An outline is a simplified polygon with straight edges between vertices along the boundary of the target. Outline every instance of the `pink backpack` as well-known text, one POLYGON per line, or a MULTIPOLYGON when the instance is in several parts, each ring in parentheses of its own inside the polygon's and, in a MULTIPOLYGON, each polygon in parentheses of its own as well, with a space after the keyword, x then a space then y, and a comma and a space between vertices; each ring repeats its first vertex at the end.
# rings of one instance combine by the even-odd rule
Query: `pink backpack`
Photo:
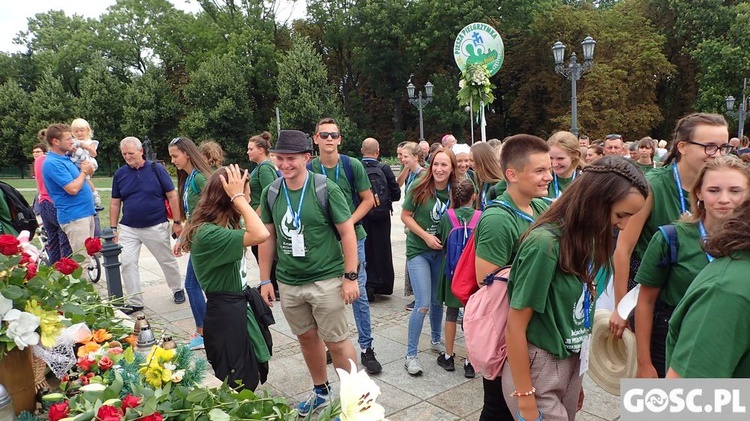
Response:
POLYGON ((466 347, 469 360, 477 372, 481 374, 485 379, 492 380, 500 376, 507 356, 507 346, 505 333, 510 306, 507 291, 507 283, 511 268, 510 266, 505 266, 486 276, 484 280, 485 286, 481 288, 469 298, 464 310, 463 327, 466 347))

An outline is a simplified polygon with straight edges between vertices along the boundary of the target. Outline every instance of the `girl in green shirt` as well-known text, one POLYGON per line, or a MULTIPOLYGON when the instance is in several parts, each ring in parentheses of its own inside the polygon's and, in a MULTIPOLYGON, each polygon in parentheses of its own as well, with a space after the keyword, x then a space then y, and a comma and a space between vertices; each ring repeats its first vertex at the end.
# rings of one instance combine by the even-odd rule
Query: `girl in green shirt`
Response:
POLYGON ((582 159, 577 136, 567 131, 559 131, 552 135, 547 142, 550 147, 550 153, 553 175, 553 180, 549 183, 548 190, 547 200, 552 201, 558 199, 566 188, 575 180, 584 164, 584 160, 582 159))
POLYGON ((582 382, 582 373, 586 368, 595 300, 594 275, 603 267, 608 267, 613 246, 613 227, 623 229, 632 215, 638 212, 645 203, 648 187, 643 173, 632 163, 622 157, 608 156, 583 169, 579 182, 573 183, 531 227, 525 235, 515 258, 508 283, 510 305, 506 333, 508 357, 502 373, 503 392, 512 413, 517 413, 517 420, 574 421, 582 382))
POLYGON ((470 155, 470 161, 474 170, 476 185, 478 192, 476 200, 476 209, 483 211, 492 200, 491 195, 492 188, 503 179, 503 173, 495 150, 486 142, 478 142, 471 146, 470 155))
POLYGON ((705 251, 715 258, 695 279, 676 308, 671 319, 667 341, 667 359, 668 367, 667 378, 750 378, 750 314, 747 309, 750 298, 750 286, 747 276, 750 271, 750 201, 745 201, 724 224, 722 228, 707 242, 705 251))
POLYGON ((407 265, 416 303, 409 320, 408 331, 408 341, 405 368, 410 375, 422 374, 422 368, 417 356, 419 339, 426 314, 430 312, 431 337, 433 350, 444 351, 441 341, 441 327, 443 307, 438 298, 438 284, 443 266, 442 244, 437 235, 437 228, 442 216, 450 205, 450 188, 456 184, 456 158, 450 150, 439 149, 434 152, 429 171, 425 176, 421 177, 407 193, 402 209, 401 219, 409 230, 406 242, 407 265))
POLYGON ((253 310, 252 303, 262 300, 256 290, 255 300, 250 301, 240 276, 240 267, 245 247, 259 244, 269 238, 270 234, 248 202, 247 172, 234 165, 218 169, 209 179, 199 205, 195 210, 190 225, 184 234, 183 249, 190 252, 195 262, 196 275, 207 297, 205 324, 207 328, 205 334, 206 355, 218 379, 235 385, 235 380, 243 380, 243 388, 254 390, 259 381, 263 381, 267 373, 270 350, 264 337, 263 326, 259 320, 263 314, 256 314, 253 310), (240 224, 240 217, 244 221, 245 229, 236 229, 240 224))
POLYGON ((665 346, 671 314, 695 278, 714 258, 701 249, 705 239, 713 236, 740 205, 747 199, 750 192, 750 168, 734 155, 727 155, 708 162, 700 172, 690 193, 692 215, 683 217, 675 226, 678 242, 677 262, 670 262, 671 249, 661 232, 655 233, 645 253, 635 280, 641 285, 635 313, 637 327, 636 340, 638 355, 638 365, 637 378, 663 378, 666 373, 665 346), (657 297, 662 298, 657 306, 657 297))
POLYGON ((657 166, 653 158, 655 153, 654 144, 654 140, 649 137, 643 137, 638 143, 637 148, 638 148, 639 157, 635 164, 646 174, 657 166))

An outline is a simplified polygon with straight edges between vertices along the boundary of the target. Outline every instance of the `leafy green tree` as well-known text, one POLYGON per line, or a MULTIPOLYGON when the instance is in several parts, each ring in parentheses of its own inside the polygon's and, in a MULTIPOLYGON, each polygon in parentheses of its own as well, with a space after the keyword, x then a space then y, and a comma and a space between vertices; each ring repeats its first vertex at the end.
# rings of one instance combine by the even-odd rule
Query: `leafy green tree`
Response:
POLYGON ((219 142, 227 153, 229 162, 241 160, 245 150, 247 140, 254 129, 252 122, 254 110, 252 101, 247 96, 247 84, 244 78, 237 76, 242 74, 240 58, 232 53, 211 57, 195 71, 189 74, 190 82, 184 87, 183 94, 186 104, 186 114, 180 123, 180 128, 183 133, 196 140, 210 138, 219 142))
POLYGON ((23 132, 22 140, 24 145, 24 149, 28 149, 32 145, 37 142, 36 134, 40 129, 44 128, 53 123, 63 123, 70 124, 73 105, 73 98, 64 88, 60 79, 54 75, 49 69, 43 73, 35 91, 31 93, 30 98, 28 122, 23 132))
POLYGON ((29 110, 30 100, 27 94, 12 78, 0 85, 0 166, 23 166, 23 164, 31 162, 29 145, 22 141, 26 125, 29 119, 29 110))

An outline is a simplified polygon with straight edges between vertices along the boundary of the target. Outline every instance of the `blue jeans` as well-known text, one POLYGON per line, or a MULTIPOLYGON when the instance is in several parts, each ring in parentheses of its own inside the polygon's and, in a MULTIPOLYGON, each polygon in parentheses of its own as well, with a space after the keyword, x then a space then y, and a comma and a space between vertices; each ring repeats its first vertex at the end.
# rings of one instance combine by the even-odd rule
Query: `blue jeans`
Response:
POLYGON ((54 204, 50 201, 45 201, 40 202, 40 213, 47 236, 47 243, 46 247, 50 265, 52 265, 63 257, 68 257, 73 253, 66 234, 62 230, 57 219, 57 210, 54 204))
POLYGON ((407 261, 407 267, 415 298, 415 304, 414 309, 411 313, 408 326, 408 335, 407 356, 416 356, 418 352, 418 345, 426 313, 420 309, 428 309, 431 329, 431 339, 433 343, 438 343, 441 339, 443 305, 438 299, 438 284, 442 269, 444 258, 442 250, 431 250, 418 255, 407 261))
POLYGON ((203 328, 206 311, 206 303, 204 295, 193 268, 192 262, 192 258, 189 258, 186 273, 185 282, 185 286, 191 309, 197 328, 203 328))
POLYGON ((371 324, 370 308, 366 290, 367 277, 365 249, 366 237, 357 241, 357 246, 359 265, 358 269, 359 273, 357 282, 359 287, 360 296, 352 305, 354 317, 358 332, 358 342, 362 352, 371 347, 372 343, 371 324))

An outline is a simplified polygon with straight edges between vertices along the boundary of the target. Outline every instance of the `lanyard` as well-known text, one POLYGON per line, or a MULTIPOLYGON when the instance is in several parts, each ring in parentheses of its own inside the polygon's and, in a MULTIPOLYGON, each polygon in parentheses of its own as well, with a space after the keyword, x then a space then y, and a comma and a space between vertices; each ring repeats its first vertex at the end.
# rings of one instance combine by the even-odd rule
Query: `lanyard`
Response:
POLYGON ((499 204, 504 207, 512 211, 518 216, 527 221, 531 223, 534 223, 535 221, 532 217, 527 214, 515 209, 508 203, 504 201, 497 199, 496 199, 491 202, 499 204))
POLYGON ((438 198, 437 189, 435 191, 434 196, 435 194, 436 206, 438 203, 442 203, 442 207, 441 205, 437 210, 439 219, 440 217, 441 219, 443 215, 449 206, 450 204, 450 184, 447 185, 448 193, 448 200, 444 203, 440 202, 440 199, 438 198))
POLYGON ((480 210, 484 210, 488 204, 487 199, 487 195, 489 190, 492 186, 490 183, 486 182, 483 186, 480 195, 480 210))
POLYGON ((675 179, 677 189, 679 197, 680 203, 681 214, 688 213, 685 196, 684 195, 680 176, 677 167, 676 163, 672 165, 674 179, 675 179))
MULTIPOLYGON (((335 168, 335 182, 338 183, 340 170, 340 164, 341 162, 340 157, 335 168)), ((326 169, 321 160, 320 164, 323 175, 327 175, 326 169)))
POLYGON ((293 224, 295 231, 301 227, 300 222, 302 206, 309 178, 309 172, 307 172, 298 206, 296 214, 292 209, 290 197, 288 191, 285 180, 282 181, 282 185, 285 195, 289 212, 293 218, 293 224))
POLYGON ((588 289, 586 284, 584 281, 583 285, 584 303, 583 301, 584 322, 584 326, 587 330, 591 330, 591 320, 590 316, 591 298, 591 293, 588 289))
MULTIPOLYGON (((554 187, 555 191, 555 198, 559 198, 560 197, 562 192, 560 190, 558 182, 558 178, 557 174, 553 174, 554 187)), ((571 182, 575 180, 576 176, 576 171, 574 171, 572 175, 572 177, 571 182)))
MULTIPOLYGON (((702 241, 706 241, 707 235, 704 225, 702 221, 699 221, 699 230, 700 236, 702 241)), ((710 264, 714 259, 715 258, 708 253, 706 253, 707 258, 710 264)))
POLYGON ((422 170, 422 167, 418 167, 419 169, 415 172, 411 172, 407 177, 406 185, 406 189, 408 189, 412 183, 422 170))
POLYGON ((197 169, 193 169, 192 171, 186 179, 183 188, 183 205, 186 216, 186 218, 189 218, 188 201, 188 194, 190 185, 194 182, 194 179, 197 174, 197 169))

